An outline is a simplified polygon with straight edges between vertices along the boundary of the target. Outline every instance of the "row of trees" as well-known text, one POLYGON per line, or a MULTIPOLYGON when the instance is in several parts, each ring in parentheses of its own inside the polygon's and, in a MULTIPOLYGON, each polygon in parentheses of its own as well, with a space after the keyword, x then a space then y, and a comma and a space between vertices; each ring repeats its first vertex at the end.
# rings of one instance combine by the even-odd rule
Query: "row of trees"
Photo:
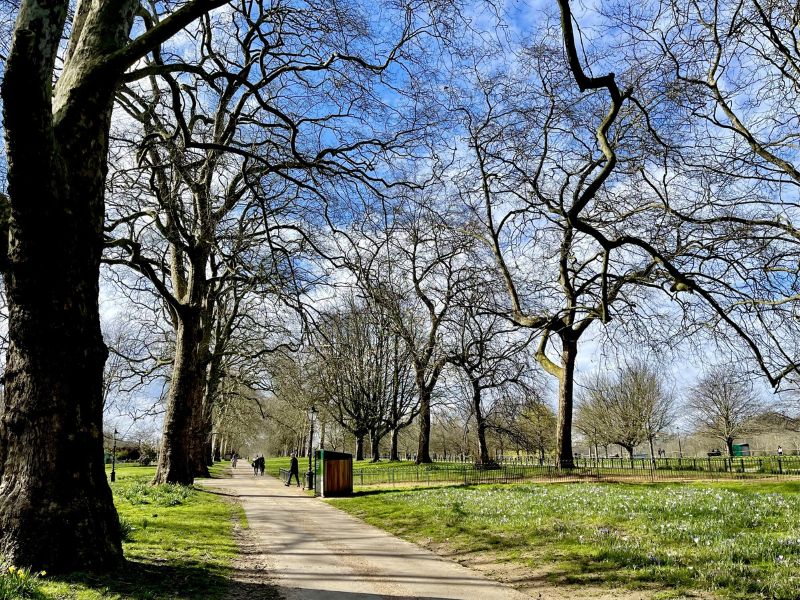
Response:
POLYGON ((672 434, 679 422, 678 411, 684 413, 680 422, 692 432, 716 439, 723 444, 728 455, 732 457, 734 442, 749 433, 756 433, 760 427, 757 421, 766 412, 766 404, 749 378, 740 371, 730 367, 716 366, 703 375, 688 391, 686 402, 679 404, 658 366, 639 361, 624 367, 613 375, 598 375, 588 386, 577 407, 576 426, 597 457, 600 448, 615 444, 626 450, 632 459, 635 447, 647 443, 651 460, 656 457, 654 442, 659 435, 672 434))
MULTIPOLYGON (((490 424, 544 421, 536 380, 541 370, 559 384, 554 431, 557 464, 571 466, 576 364, 581 342, 591 337, 669 350, 712 343, 778 386, 796 373, 797 329, 796 132, 797 51, 794 7, 777 2, 646 2, 596 14, 598 36, 581 37, 569 0, 558 0, 527 27, 490 4, 418 1, 373 3, 303 0, 22 1, 13 11, 17 26, 2 42, 7 194, 2 197, 3 270, 8 309, 8 345, 0 430, 0 552, 16 563, 57 570, 110 568, 121 559, 119 528, 102 465, 102 413, 111 395, 163 388, 163 429, 156 482, 191 483, 223 445, 242 444, 255 419, 283 420, 291 438, 303 441, 306 432, 291 413, 309 398, 329 404, 330 417, 358 439, 400 436, 413 420, 419 431, 416 460, 430 462, 432 408, 455 367, 480 439, 490 424), (129 334, 100 336, 100 273, 129 334), (491 410, 506 412, 505 419, 486 419, 491 410)), ((649 395, 647 373, 598 383, 591 395, 604 418, 636 400, 651 407, 635 415, 649 439, 666 417, 660 392, 649 395)), ((479 442, 481 461, 489 460, 486 439, 479 442)))

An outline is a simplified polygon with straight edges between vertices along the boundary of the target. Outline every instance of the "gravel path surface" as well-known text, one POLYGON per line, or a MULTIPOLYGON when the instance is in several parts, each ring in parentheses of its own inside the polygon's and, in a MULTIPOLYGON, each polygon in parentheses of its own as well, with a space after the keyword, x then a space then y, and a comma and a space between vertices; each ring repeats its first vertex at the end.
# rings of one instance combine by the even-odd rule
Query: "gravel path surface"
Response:
MULTIPOLYGON (((475 563, 469 568, 384 532, 332 507, 320 499, 308 496, 297 486, 286 487, 283 482, 270 476, 254 477, 249 468, 234 469, 232 478, 197 480, 211 491, 237 498, 244 508, 248 523, 247 530, 237 529, 240 557, 234 566, 233 582, 228 598, 232 600, 379 600, 383 599, 538 600, 651 600, 654 592, 611 589, 588 585, 562 586, 549 583, 546 575, 504 563, 475 563), (523 591, 518 591, 495 580, 512 583, 523 591)), ((712 593, 671 597, 714 600, 712 593)))
POLYGON ((372 600, 405 598, 499 600, 530 600, 530 596, 493 581, 474 571, 364 523, 328 505, 319 499, 308 497, 297 487, 287 487, 280 481, 269 476, 253 477, 249 469, 235 469, 232 478, 199 481, 202 485, 239 498, 247 516, 249 529, 241 534, 243 556, 236 568, 236 578, 241 584, 243 594, 233 592, 231 597, 268 598, 281 597, 287 600, 372 600))

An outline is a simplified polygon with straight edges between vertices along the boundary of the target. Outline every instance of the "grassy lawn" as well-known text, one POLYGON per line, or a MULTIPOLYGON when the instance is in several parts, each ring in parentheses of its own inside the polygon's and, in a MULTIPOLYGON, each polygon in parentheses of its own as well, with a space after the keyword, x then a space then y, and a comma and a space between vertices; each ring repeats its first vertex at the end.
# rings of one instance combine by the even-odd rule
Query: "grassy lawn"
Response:
POLYGON ((524 484, 362 492, 353 498, 330 500, 331 504, 412 541, 430 544, 468 559, 490 554, 496 561, 517 563, 541 574, 543 566, 551 583, 586 583, 662 590, 661 597, 668 598, 693 590, 710 590, 725 598, 789 600, 800 598, 800 482, 767 483, 621 484, 524 484))
MULTIPOLYGON (((371 460, 355 461, 354 459, 353 466, 354 472, 363 469, 368 471, 392 469, 404 467, 409 468, 417 467, 414 461, 399 461, 391 462, 385 459, 374 464, 371 460)), ((276 476, 281 468, 288 469, 290 465, 290 457, 272 457, 265 460, 265 469, 267 473, 276 476)), ((300 472, 302 473, 306 472, 308 467, 308 458, 298 457, 300 472)), ((453 466, 461 466, 461 463, 444 462, 441 461, 433 463, 432 467, 453 466)), ((240 464, 240 468, 246 468, 251 469, 249 462, 245 458, 240 464)))
MULTIPOLYGON (((166 599, 222 598, 228 584, 229 567, 237 552, 232 520, 238 518, 243 522, 244 515, 240 507, 211 492, 196 488, 169 485, 154 487, 149 484, 155 472, 155 467, 118 466, 117 481, 112 486, 115 502, 126 536, 124 551, 127 563, 112 575, 100 577, 78 574, 67 577, 45 577, 39 580, 42 598, 86 600, 103 599, 166 599)), ((215 467, 216 475, 221 474, 223 467, 215 467)))

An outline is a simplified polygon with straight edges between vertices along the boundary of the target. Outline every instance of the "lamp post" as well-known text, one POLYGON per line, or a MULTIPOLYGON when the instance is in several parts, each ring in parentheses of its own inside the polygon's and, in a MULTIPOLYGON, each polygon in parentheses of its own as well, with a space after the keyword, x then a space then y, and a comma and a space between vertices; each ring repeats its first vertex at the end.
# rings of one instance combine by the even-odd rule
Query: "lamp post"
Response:
POLYGON ((306 489, 313 489, 314 485, 314 474, 312 468, 313 439, 314 431, 314 419, 317 413, 316 407, 312 405, 309 410, 308 414, 310 425, 310 431, 308 449, 308 470, 306 476, 306 489))
POLYGON ((113 432, 112 460, 112 468, 110 476, 110 480, 112 483, 115 482, 116 477, 115 468, 116 443, 116 438, 118 434, 116 427, 113 432))
POLYGON ((682 460, 682 455, 681 438, 680 433, 681 431, 679 426, 677 429, 676 427, 677 433, 678 442, 679 450, 679 465, 681 464, 682 460))

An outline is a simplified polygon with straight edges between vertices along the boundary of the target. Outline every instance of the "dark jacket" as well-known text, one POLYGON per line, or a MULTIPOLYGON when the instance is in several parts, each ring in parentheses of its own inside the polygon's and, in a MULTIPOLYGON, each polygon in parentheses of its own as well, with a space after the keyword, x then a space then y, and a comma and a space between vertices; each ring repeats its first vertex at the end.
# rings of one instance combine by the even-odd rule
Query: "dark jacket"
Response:
POLYGON ((299 471, 298 461, 296 457, 292 457, 291 459, 290 472, 293 473, 298 473, 299 471))

